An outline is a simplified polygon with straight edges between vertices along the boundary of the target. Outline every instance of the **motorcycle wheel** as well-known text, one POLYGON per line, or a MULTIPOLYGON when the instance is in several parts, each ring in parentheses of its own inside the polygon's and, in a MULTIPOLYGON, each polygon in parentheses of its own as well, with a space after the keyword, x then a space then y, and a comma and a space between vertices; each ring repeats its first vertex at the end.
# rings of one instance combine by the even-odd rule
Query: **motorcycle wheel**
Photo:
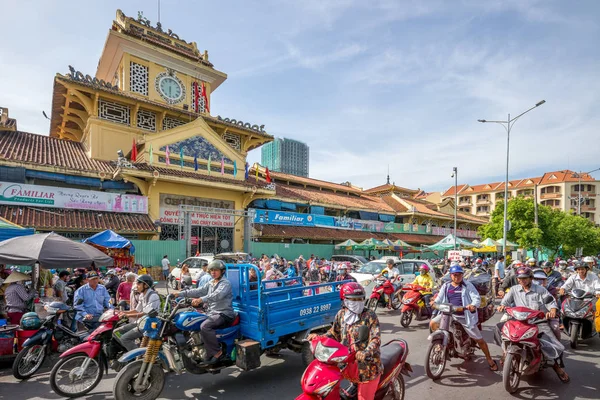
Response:
POLYGON ((46 348, 42 345, 32 345, 21 350, 14 361, 12 366, 13 372, 13 376, 17 379, 23 380, 29 378, 37 372, 45 360, 46 354, 46 348))
POLYGON ((161 367, 156 364, 152 366, 148 387, 143 392, 139 393, 134 390, 133 386, 137 377, 143 361, 139 360, 128 364, 118 373, 113 389, 113 395, 116 400, 154 400, 158 398, 163 389, 165 382, 165 374, 161 367))
POLYGON ((314 356, 311 350, 311 346, 309 342, 304 342, 302 345, 301 353, 301 357, 304 365, 306 367, 314 360, 314 356))
POLYGON ((77 353, 61 359, 52 369, 50 377, 50 384, 53 391, 62 397, 73 398, 82 396, 93 390, 100 382, 103 376, 104 370, 97 359, 89 358, 85 353, 77 353), (77 380, 74 380, 79 368, 87 359, 91 360, 83 376, 77 380))
POLYGON ((425 367, 426 373, 429 378, 433 380, 438 380, 442 375, 445 368, 447 348, 443 344, 442 339, 436 339, 431 342, 429 346, 426 354, 425 367))
POLYGON ((405 328, 408 328, 412 320, 413 316, 413 312, 412 310, 408 310, 408 311, 401 313, 401 322, 400 320, 401 325, 405 328))
POLYGON ((520 381, 521 376, 519 371, 520 355, 508 353, 505 359, 503 369, 503 384, 506 391, 511 394, 515 392, 518 388, 520 381))
POLYGON ((577 345, 579 330, 579 325, 571 325, 570 328, 570 347, 573 349, 577 349, 577 345))
POLYGON ((170 284, 171 288, 174 290, 178 290, 178 286, 177 281, 174 277, 171 277, 170 284))
POLYGON ((374 298, 370 298, 367 304, 367 308, 374 312, 376 312, 376 311, 378 304, 378 299, 374 298))
POLYGON ((398 310, 401 306, 402 305, 401 292, 396 292, 392 297, 391 301, 391 305, 394 310, 398 310))
POLYGON ((389 385, 384 400, 404 400, 405 392, 405 384, 403 376, 400 373, 389 385))

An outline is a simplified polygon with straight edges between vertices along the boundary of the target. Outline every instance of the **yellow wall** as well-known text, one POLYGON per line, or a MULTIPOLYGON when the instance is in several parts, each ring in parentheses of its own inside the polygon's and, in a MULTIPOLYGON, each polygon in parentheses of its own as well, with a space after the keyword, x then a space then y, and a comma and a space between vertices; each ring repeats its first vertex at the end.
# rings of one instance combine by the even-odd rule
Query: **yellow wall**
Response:
MULTIPOLYGON (((127 53, 124 53, 119 69, 122 69, 124 73, 120 86, 122 90, 136 96, 160 103, 168 104, 155 89, 155 82, 156 76, 160 73, 166 72, 166 67, 137 57, 127 53), (137 93, 129 92, 130 88, 130 63, 131 61, 148 67, 149 76, 148 87, 148 96, 144 96, 137 93)), ((176 72, 176 75, 183 84, 185 89, 185 98, 180 103, 172 104, 172 106, 183 108, 183 104, 187 104, 190 110, 192 110, 192 100, 193 96, 191 90, 192 83, 197 82, 200 86, 202 81, 179 72, 176 72)), ((206 90, 209 101, 209 108, 211 103, 210 97, 211 95, 211 88, 210 83, 205 82, 206 90)))
POLYGON ((117 160, 117 152, 120 148, 126 154, 130 152, 132 148, 133 138, 138 136, 136 134, 139 130, 130 127, 95 118, 90 117, 86 130, 87 136, 84 142, 86 149, 92 158, 104 160, 117 160))
MULTIPOLYGON (((162 193, 203 198, 211 199, 215 199, 234 202, 234 206, 236 210, 243 210, 243 193, 218 189, 190 186, 174 183, 161 181, 157 181, 155 186, 153 186, 148 197, 149 211, 150 218, 154 221, 159 219, 160 213, 160 194, 162 193)), ((243 251, 243 240, 244 222, 243 218, 236 218, 236 224, 234 230, 234 251, 243 251)))

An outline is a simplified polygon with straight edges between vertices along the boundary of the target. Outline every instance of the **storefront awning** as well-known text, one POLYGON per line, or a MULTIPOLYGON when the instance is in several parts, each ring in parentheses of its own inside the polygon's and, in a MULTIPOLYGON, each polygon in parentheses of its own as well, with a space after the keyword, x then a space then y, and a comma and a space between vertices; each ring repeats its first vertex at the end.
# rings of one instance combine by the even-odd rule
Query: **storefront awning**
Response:
POLYGON ((148 215, 144 214, 100 212, 96 211, 17 206, 0 205, 0 217, 4 218, 11 222, 24 227, 34 228, 40 231, 50 231, 97 232, 111 229, 115 232, 129 234, 151 234, 156 233, 156 227, 148 215))
POLYGON ((262 233, 258 237, 268 239, 289 239, 296 238, 318 240, 332 240, 336 242, 348 239, 358 241, 362 241, 366 239, 373 238, 380 240, 389 239, 393 241, 398 240, 402 240, 411 244, 430 244, 435 243, 441 239, 441 236, 410 234, 374 232, 353 230, 313 227, 306 227, 288 226, 264 224, 256 224, 255 229, 262 233))

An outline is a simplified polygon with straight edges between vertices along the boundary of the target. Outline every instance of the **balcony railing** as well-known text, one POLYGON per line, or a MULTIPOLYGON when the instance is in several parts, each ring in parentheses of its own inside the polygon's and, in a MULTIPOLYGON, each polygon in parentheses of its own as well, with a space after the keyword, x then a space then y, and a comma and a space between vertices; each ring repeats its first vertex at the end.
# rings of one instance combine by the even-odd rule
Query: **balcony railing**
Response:
MULTIPOLYGON (((583 205, 582 204, 581 209, 582 212, 586 211, 596 211, 596 207, 594 206, 583 205)), ((577 208, 577 206, 574 207, 577 208)))
POLYGON ((541 199, 551 199, 562 198, 562 194, 559 192, 557 193, 543 193, 540 195, 541 199))
POLYGON ((471 205, 471 199, 466 199, 468 200, 459 200, 459 205, 471 205))
MULTIPOLYGON (((596 195, 596 193, 592 191, 582 191, 581 194, 582 197, 595 197, 596 195)), ((574 197, 574 196, 578 196, 580 193, 575 190, 572 190, 571 192, 571 196, 574 197)))

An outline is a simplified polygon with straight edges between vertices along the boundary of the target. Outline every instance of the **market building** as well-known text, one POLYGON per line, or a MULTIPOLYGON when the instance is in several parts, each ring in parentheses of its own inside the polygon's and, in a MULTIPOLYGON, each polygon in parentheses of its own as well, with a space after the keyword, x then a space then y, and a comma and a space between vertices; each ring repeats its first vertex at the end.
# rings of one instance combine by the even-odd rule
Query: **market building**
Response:
POLYGON ((94 78, 69 66, 68 74, 57 74, 54 81, 49 137, 17 131, 10 119, 3 120, 0 135, 0 180, 5 188, 13 182, 22 186, 21 192, 49 197, 52 190, 66 195, 62 205, 18 196, 21 201, 0 201, 0 214, 19 225, 35 227, 38 231, 53 230, 75 238, 110 229, 128 238, 173 240, 188 239, 194 245, 189 251, 218 252, 244 249, 245 208, 255 195, 269 196, 276 193, 262 185, 247 181, 245 175, 247 152, 273 139, 262 126, 209 114, 211 94, 227 79, 226 74, 217 70, 209 60, 207 51, 200 53, 195 42, 186 42, 170 30, 163 30, 160 24, 154 26, 140 14, 137 19, 127 17, 119 9, 106 40, 94 78), (80 197, 83 190, 92 199, 76 203, 70 200, 80 197), (191 211, 180 215, 180 205, 184 205, 191 211), (192 225, 182 232, 183 224, 192 225))
MULTIPOLYGON (((548 206, 563 211, 577 213, 600 226, 600 213, 596 213, 596 197, 600 189, 600 181, 595 180, 592 176, 586 173, 579 173, 568 170, 548 172, 539 177, 512 180, 508 182, 508 199, 519 196, 528 197, 534 197, 539 204, 548 206)), ((462 184, 455 187, 453 186, 441 193, 441 199, 454 199, 456 188, 459 210, 477 216, 489 218, 496 205, 504 200, 505 182, 494 182, 485 184, 475 185, 462 184)))

